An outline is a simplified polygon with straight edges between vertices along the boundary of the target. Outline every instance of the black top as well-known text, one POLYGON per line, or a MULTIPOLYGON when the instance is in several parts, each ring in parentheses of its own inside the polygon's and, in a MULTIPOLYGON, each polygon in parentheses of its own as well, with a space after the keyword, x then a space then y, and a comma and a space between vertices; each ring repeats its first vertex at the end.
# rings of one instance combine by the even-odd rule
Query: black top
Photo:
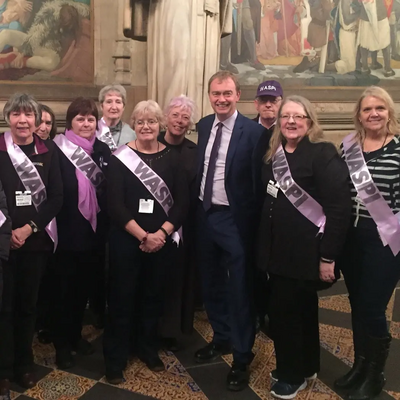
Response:
POLYGON ((160 177, 161 177, 168 187, 174 200, 174 204, 169 211, 169 216, 167 217, 162 207, 138 178, 116 157, 112 156, 110 160, 109 173, 108 202, 110 216, 112 223, 116 225, 119 229, 124 229, 126 224, 132 219, 136 221, 141 228, 148 232, 153 233, 157 231, 165 221, 169 221, 177 229, 181 226, 186 216, 189 205, 189 193, 185 170, 181 166, 180 158, 178 153, 167 146, 164 150, 154 154, 147 154, 131 149, 160 177), (151 214, 139 213, 139 203, 140 199, 154 199, 154 212, 151 214))
POLYGON ((186 138, 183 141, 180 145, 172 145, 168 143, 165 139, 165 132, 161 132, 158 137, 158 141, 162 143, 168 147, 177 151, 180 155, 181 161, 184 168, 187 174, 189 185, 190 191, 191 205, 197 199, 196 186, 197 162, 198 151, 197 150, 197 144, 186 138))
MULTIPOLYGON (((0 228, 0 259, 7 260, 9 255, 10 246, 11 230, 11 220, 9 217, 7 207, 7 200, 4 193, 1 181, 0 182, 0 210, 6 218, 6 220, 0 228)), ((0 305, 1 303, 1 281, 0 283, 0 305)), ((0 276, 1 274, 1 260, 0 262, 0 276)), ((0 307, 1 309, 1 304, 0 307)))
POLYGON ((12 229, 16 229, 22 227, 32 221, 39 227, 40 231, 31 235, 22 247, 16 251, 52 251, 54 244, 44 229, 48 224, 57 214, 61 208, 63 201, 63 184, 62 184, 57 147, 53 142, 48 140, 44 141, 34 134, 34 144, 21 147, 27 152, 28 157, 36 168, 45 186, 47 195, 47 201, 42 204, 38 213, 33 203, 31 206, 16 206, 15 191, 25 191, 23 184, 13 166, 7 151, 3 133, 0 136, 0 177, 7 200, 7 205, 10 217, 12 221, 12 229))
MULTIPOLYGON (((279 189, 277 199, 265 192, 265 196, 258 239, 258 266, 264 270, 283 276, 297 279, 312 280, 319 280, 319 258, 335 259, 340 254, 350 222, 351 214, 351 203, 347 168, 333 144, 325 142, 319 143, 311 143, 306 136, 298 145, 293 153, 285 152, 293 179, 301 187, 322 206, 326 217, 325 233, 322 237, 318 234, 319 228, 300 213, 279 189)), ((272 170, 272 162, 263 165, 262 178, 266 190, 269 180, 275 181, 272 170)))
MULTIPOLYGON (((99 206, 101 211, 97 215, 97 225, 96 234, 93 230, 89 221, 84 218, 78 208, 78 181, 76 177, 76 168, 59 148, 61 170, 64 187, 64 201, 63 206, 60 212, 57 216, 57 221, 59 240, 58 250, 63 251, 90 251, 101 245, 105 242, 108 229, 107 202, 107 182, 104 182, 101 188, 97 190, 97 197, 99 206)), ((107 177, 107 169, 111 154, 109 147, 104 143, 96 139, 93 146, 93 152, 90 156, 107 177)))
MULTIPOLYGON (((378 189, 393 212, 396 213, 400 212, 400 140, 399 136, 395 136, 386 146, 371 152, 362 152, 372 178, 378 189)), ((357 192, 349 176, 349 181, 353 206, 353 217, 355 226, 359 226, 360 222, 363 224, 374 227, 372 221, 366 222, 366 220, 371 220, 372 218, 364 204, 357 201, 357 192)), ((344 158, 344 152, 341 157, 344 158)), ((343 144, 340 148, 343 149, 343 144)))

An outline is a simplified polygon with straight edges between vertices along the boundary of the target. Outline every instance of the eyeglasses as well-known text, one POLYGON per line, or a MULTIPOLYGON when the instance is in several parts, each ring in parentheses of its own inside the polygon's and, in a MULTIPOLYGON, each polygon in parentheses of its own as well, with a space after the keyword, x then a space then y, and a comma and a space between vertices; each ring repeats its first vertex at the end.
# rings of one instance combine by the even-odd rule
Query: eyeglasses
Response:
POLYGON ((257 98, 258 102, 258 103, 263 104, 269 103, 275 105, 281 102, 282 100, 282 98, 280 97, 270 98, 266 98, 262 96, 261 96, 257 98))
POLYGON ((154 126, 158 124, 158 121, 156 120, 150 119, 152 120, 139 120, 135 121, 135 125, 139 127, 144 127, 145 123, 146 124, 150 127, 150 126, 154 126))
POLYGON ((282 120, 290 120, 290 118, 293 118, 294 121, 301 121, 305 119, 309 119, 309 116, 305 115, 297 114, 292 115, 286 114, 284 114, 280 116, 281 121, 282 120))

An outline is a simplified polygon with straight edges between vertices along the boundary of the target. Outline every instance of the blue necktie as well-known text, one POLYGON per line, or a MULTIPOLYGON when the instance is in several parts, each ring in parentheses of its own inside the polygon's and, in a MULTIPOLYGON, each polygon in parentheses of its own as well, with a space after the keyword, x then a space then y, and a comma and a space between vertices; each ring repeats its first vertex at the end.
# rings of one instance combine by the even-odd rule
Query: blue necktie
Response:
POLYGON ((203 199, 203 207, 205 211, 209 210, 211 206, 214 178, 216 164, 218 156, 218 153, 221 142, 223 124, 220 121, 217 125, 218 127, 213 145, 211 151, 209 159, 208 168, 205 183, 203 199))

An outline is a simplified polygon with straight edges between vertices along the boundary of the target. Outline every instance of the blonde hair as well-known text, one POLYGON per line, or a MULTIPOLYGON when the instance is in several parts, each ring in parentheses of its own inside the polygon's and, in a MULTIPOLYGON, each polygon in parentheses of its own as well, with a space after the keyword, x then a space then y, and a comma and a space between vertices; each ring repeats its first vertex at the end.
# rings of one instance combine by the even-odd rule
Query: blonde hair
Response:
POLYGON ((358 100, 355 106, 353 117, 356 133, 356 138, 360 144, 365 138, 365 130, 360 121, 360 117, 362 101, 366 98, 371 96, 379 99, 383 101, 388 109, 388 114, 389 120, 387 126, 387 132, 392 135, 398 134, 399 130, 399 126, 395 110, 395 106, 392 98, 387 91, 380 87, 375 86, 371 86, 366 88, 358 100))
POLYGON ((137 121, 139 116, 142 116, 147 113, 152 115, 156 118, 160 125, 160 130, 165 129, 166 126, 165 121, 165 117, 158 103, 152 100, 146 100, 138 103, 135 107, 131 115, 130 121, 130 125, 133 130, 136 121, 137 121))
POLYGON ((270 145, 264 158, 266 163, 270 162, 275 154, 280 144, 287 142, 281 131, 280 125, 280 121, 282 109, 285 104, 292 102, 301 105, 310 121, 310 125, 306 135, 307 135, 311 143, 321 142, 324 141, 323 132, 322 128, 319 124, 316 112, 309 100, 301 96, 297 95, 292 95, 285 98, 282 102, 278 112, 278 116, 274 130, 270 141, 270 145))

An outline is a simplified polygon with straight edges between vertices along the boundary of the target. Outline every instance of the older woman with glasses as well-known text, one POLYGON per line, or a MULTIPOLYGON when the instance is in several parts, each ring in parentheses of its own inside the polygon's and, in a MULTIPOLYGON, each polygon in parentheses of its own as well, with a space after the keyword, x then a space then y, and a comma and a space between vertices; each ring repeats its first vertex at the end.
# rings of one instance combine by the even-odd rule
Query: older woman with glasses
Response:
POLYGON ((11 249, 9 260, 3 264, 4 282, 3 304, 0 314, 0 393, 8 391, 10 379, 15 378, 22 387, 31 388, 36 384, 32 346, 36 315, 36 306, 41 278, 49 257, 57 244, 57 229, 54 219, 62 207, 63 199, 63 189, 57 148, 52 141, 43 141, 34 132, 40 121, 41 116, 39 105, 32 96, 25 94, 15 94, 6 103, 3 112, 10 130, 0 135, 0 178, 6 196, 9 214, 12 221, 11 249))
POLYGON ((341 251, 350 220, 351 205, 349 188, 347 182, 348 172, 334 145, 323 140, 323 133, 318 123, 315 111, 308 100, 300 96, 290 96, 283 100, 278 115, 277 122, 263 166, 262 177, 265 188, 265 196, 258 237, 258 265, 270 276, 270 295, 269 314, 276 355, 276 370, 272 371, 271 377, 274 382, 270 393, 276 398, 291 399, 307 386, 306 379, 315 379, 320 367, 320 358, 317 290, 328 287, 336 280, 335 262, 341 251))
POLYGON ((126 89, 122 86, 117 84, 115 85, 108 85, 102 88, 99 94, 99 102, 103 115, 100 121, 97 133, 97 137, 108 145, 111 151, 115 151, 120 145, 128 143, 136 138, 136 134, 132 128, 121 120, 126 104, 126 89))
POLYGON ((111 158, 109 169, 109 212, 113 226, 110 235, 110 265, 109 320, 105 330, 104 347, 107 380, 113 384, 121 383, 130 351, 132 329, 134 333, 134 349, 137 356, 153 371, 164 371, 164 365, 158 355, 158 322, 163 313, 164 290, 167 279, 176 261, 176 243, 180 242, 180 228, 185 219, 189 204, 188 184, 185 173, 180 164, 179 154, 157 140, 164 119, 162 111, 156 102, 149 100, 138 103, 132 114, 132 124, 137 134, 137 139, 118 149, 111 158))

